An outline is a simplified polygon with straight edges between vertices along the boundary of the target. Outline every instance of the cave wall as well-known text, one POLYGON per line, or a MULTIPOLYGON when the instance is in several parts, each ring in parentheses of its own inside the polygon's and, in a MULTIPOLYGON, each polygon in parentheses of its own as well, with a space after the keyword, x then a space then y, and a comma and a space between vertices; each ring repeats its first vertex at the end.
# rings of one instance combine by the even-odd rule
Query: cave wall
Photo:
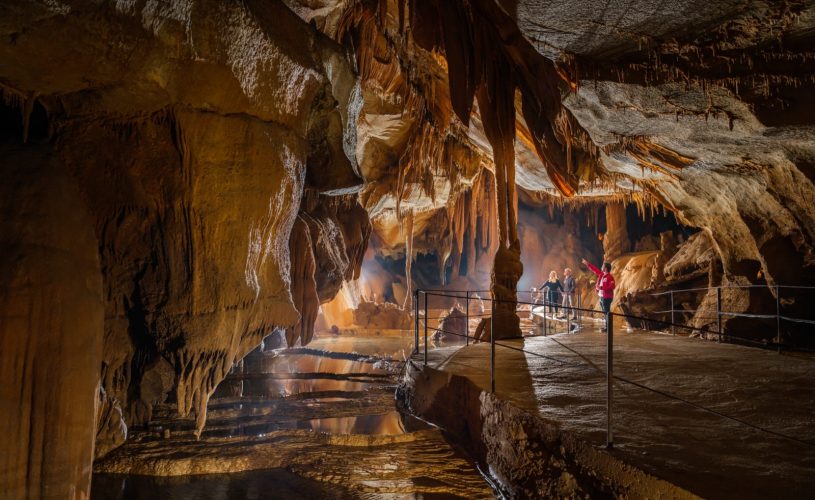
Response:
POLYGON ((308 343, 314 318, 313 296, 330 301, 344 280, 357 275, 370 230, 367 215, 353 195, 361 183, 354 156, 353 98, 354 72, 337 44, 312 30, 281 3, 179 1, 163 4, 7 3, 0 6, 0 87, 4 104, 3 129, 14 132, 11 144, 54 160, 22 160, 10 154, 3 156, 3 266, 3 343, 0 360, 5 387, 28 389, 3 392, 3 408, 20 408, 20 412, 5 412, 2 430, 33 437, 3 448, 4 466, 0 489, 34 497, 86 496, 96 438, 97 457, 123 441, 127 427, 149 422, 152 406, 173 394, 179 414, 195 413, 198 433, 205 424, 207 400, 233 364, 279 327, 296 342, 308 343), (41 140, 31 141, 33 109, 42 111, 35 126, 46 129, 41 140), (318 275, 313 284, 303 280, 310 261, 318 275), (43 311, 21 321, 18 312, 33 308, 43 311), (302 245, 302 229, 307 227, 311 244, 302 245))
POLYGON ((91 216, 84 208, 78 186, 59 158, 37 147, 4 142, 0 147, 0 213, 17 215, 0 218, 0 284, 0 408, 0 431, 5 437, 0 455, 0 491, 10 498, 88 498, 95 432, 96 391, 99 385, 99 368, 102 362, 102 335, 105 315, 102 272, 91 216))

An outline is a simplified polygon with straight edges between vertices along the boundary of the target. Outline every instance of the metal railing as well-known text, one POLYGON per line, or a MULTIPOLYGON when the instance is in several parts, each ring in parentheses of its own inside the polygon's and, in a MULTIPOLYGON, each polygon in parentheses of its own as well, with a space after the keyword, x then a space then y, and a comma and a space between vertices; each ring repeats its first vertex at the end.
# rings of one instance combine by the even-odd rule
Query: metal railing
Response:
MULTIPOLYGON (((627 314, 599 311, 578 306, 566 308, 579 312, 578 321, 582 323, 584 315, 603 314, 605 320, 606 340, 606 365, 605 370, 606 394, 606 448, 613 448, 613 406, 614 396, 613 385, 615 381, 631 385, 689 405, 701 410, 755 429, 763 432, 811 446, 815 444, 804 440, 749 423, 742 419, 724 414, 718 411, 686 400, 680 397, 619 376, 614 375, 614 317, 645 322, 656 322, 670 327, 674 333, 676 328, 695 330, 702 330, 689 325, 676 324, 673 319, 669 322, 627 314)), ((480 296, 474 297, 470 291, 425 290, 415 290, 414 295, 415 310, 414 355, 419 353, 420 338, 419 333, 421 311, 419 305, 419 297, 424 295, 424 344, 423 363, 426 368, 428 364, 428 345, 429 321, 428 296, 434 296, 465 300, 465 319, 466 328, 464 334, 441 329, 441 324, 431 330, 435 332, 465 338, 465 346, 469 345, 471 338, 476 339, 470 335, 470 300, 474 298, 490 302, 490 367, 490 392, 495 394, 496 380, 495 369, 496 365, 495 358, 496 346, 567 364, 575 365, 579 364, 503 343, 497 341, 494 320, 496 303, 511 303, 522 306, 527 305, 532 308, 543 305, 537 301, 533 302, 520 300, 512 301, 480 296), (458 293, 465 295, 454 295, 458 293)), ((726 314, 720 310, 721 304, 719 299, 718 323, 721 324, 721 316, 726 314)), ((567 332, 571 332, 570 314, 567 312, 567 332)), ((547 328, 547 319, 544 312, 543 327, 545 337, 547 328)), ((721 296, 720 288, 716 295, 721 296)), ((680 290, 675 293, 680 293, 688 290, 680 290)), ((511 340, 511 338, 504 338, 500 340, 511 340)))
MULTIPOLYGON (((429 320, 428 297, 432 296, 452 298, 465 300, 465 321, 466 327, 464 335, 434 327, 433 331, 465 338, 465 346, 469 346, 470 338, 469 304, 472 294, 468 291, 428 290, 419 290, 414 291, 414 311, 415 321, 414 354, 419 354, 419 328, 420 320, 419 299, 420 295, 424 295, 424 343, 423 364, 426 368, 428 361, 428 342, 429 320), (456 293, 465 293, 464 297, 454 294, 456 293)), ((495 393, 496 378, 495 373, 495 358, 496 346, 507 348, 550 359, 554 358, 504 344, 496 342, 494 318, 496 303, 513 303, 517 305, 530 305, 530 311, 539 306, 555 306, 556 302, 545 300, 541 302, 535 301, 508 301, 478 296, 481 301, 489 301, 491 305, 490 310, 490 392, 495 393)), ((607 394, 607 412, 606 447, 613 447, 612 428, 613 376, 613 319, 615 313, 610 312, 605 314, 607 337, 607 368, 606 372, 607 394)), ((599 311, 574 306, 565 308, 578 312, 581 318, 584 313, 595 314, 599 311)), ((571 316, 567 313, 567 332, 571 330, 571 316)), ((547 320, 544 311, 544 337, 547 329, 547 320)), ((490 293, 487 291, 480 291, 476 293, 490 293)))
MULTIPOLYGON (((815 325, 815 320, 810 319, 790 317, 782 314, 781 290, 806 290, 815 291, 815 287, 811 286, 781 285, 721 285, 713 287, 680 289, 654 293, 649 294, 655 297, 669 295, 670 309, 652 312, 655 314, 663 314, 670 313, 671 333, 676 336, 676 313, 687 313, 698 314, 700 309, 692 310, 676 309, 675 300, 675 295, 684 293, 716 291, 716 308, 715 312, 717 341, 722 343, 727 337, 749 342, 751 339, 724 334, 722 321, 724 317, 736 318, 765 319, 775 320, 776 332, 774 341, 779 354, 784 346, 782 323, 787 322, 802 325, 815 325), (768 291, 774 291, 775 305, 775 310, 773 314, 762 314, 728 311, 722 310, 722 290, 749 290, 751 289, 760 289, 768 291)), ((657 319, 651 319, 650 322, 662 322, 657 319)), ((695 330, 706 331, 698 328, 695 330)), ((687 324, 684 328, 688 328, 687 324)))

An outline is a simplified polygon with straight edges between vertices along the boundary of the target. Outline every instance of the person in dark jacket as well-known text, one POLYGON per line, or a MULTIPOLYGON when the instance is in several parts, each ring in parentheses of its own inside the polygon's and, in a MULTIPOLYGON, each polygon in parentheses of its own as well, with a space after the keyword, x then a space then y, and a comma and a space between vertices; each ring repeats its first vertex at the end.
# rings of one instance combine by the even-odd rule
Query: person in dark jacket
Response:
MULTIPOLYGON (((594 266, 585 259, 582 259, 582 263, 588 267, 598 278, 595 287, 599 297, 602 311, 605 313, 607 321, 613 299, 613 293, 616 286, 614 278, 611 274, 611 264, 605 261, 600 269, 594 266)), ((601 331, 607 331, 608 324, 601 331)))
POLYGON ((549 312, 555 315, 558 313, 558 305, 559 293, 563 291, 563 287, 557 275, 556 271, 551 271, 548 280, 539 288, 541 291, 546 290, 545 295, 545 302, 549 307, 549 312))
POLYGON ((566 319, 571 312, 572 315, 572 319, 577 319, 577 311, 573 309, 575 302, 576 281, 570 268, 566 268, 564 271, 564 278, 562 285, 563 298, 562 300, 563 314, 559 319, 566 319))

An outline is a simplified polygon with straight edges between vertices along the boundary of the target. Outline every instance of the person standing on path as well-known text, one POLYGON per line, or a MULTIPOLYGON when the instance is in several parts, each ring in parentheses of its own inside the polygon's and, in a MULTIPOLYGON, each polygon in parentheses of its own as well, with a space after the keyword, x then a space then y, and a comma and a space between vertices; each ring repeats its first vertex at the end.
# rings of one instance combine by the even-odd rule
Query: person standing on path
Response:
POLYGON ((563 313, 560 319, 566 319, 571 312, 572 316, 572 319, 577 320, 577 312, 573 309, 574 305, 574 296, 576 288, 576 282, 574 277, 570 268, 566 268, 564 271, 564 278, 562 285, 563 298, 562 303, 563 313))
POLYGON ((548 281, 541 285, 539 289, 542 291, 546 289, 545 301, 549 306, 549 312, 552 313, 553 317, 557 315, 558 311, 558 294, 564 290, 555 270, 550 272, 548 281))
POLYGON ((603 262, 601 270, 590 263, 584 258, 580 261, 589 268, 598 278, 595 285, 595 289, 599 296, 601 308, 606 316, 606 325, 601 331, 606 332, 608 327, 607 321, 613 299, 613 293, 616 286, 614 278, 611 274, 611 264, 607 262, 603 262))

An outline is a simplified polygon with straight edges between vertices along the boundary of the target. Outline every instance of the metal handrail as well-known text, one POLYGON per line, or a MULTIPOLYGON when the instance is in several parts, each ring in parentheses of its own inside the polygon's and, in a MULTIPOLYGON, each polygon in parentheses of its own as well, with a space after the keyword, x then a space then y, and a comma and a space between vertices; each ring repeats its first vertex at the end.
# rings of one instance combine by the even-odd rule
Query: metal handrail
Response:
POLYGON ((709 287, 703 287, 683 289, 678 289, 661 292, 651 293, 650 295, 655 296, 666 295, 670 293, 678 293, 698 291, 703 291, 715 289, 777 289, 790 289, 815 290, 815 286, 793 285, 772 285, 768 284, 760 285, 745 285, 731 284, 729 285, 720 285, 709 287))
POLYGON ((776 334, 775 343, 780 354, 783 345, 782 336, 782 321, 801 324, 815 325, 815 320, 803 318, 795 318, 781 314, 782 310, 780 293, 780 289, 791 290, 815 290, 815 286, 791 285, 766 285, 719 285, 714 287, 671 290, 663 292, 651 293, 650 296, 659 296, 670 295, 671 307, 670 311, 661 311, 656 313, 670 312, 672 324, 675 320, 675 312, 692 312, 696 314, 699 310, 694 311, 674 310, 674 294, 689 292, 716 290, 717 302, 716 316, 720 342, 722 337, 721 326, 722 315, 735 318, 770 319, 776 319, 776 334), (761 314, 741 312, 721 311, 721 289, 765 289, 770 290, 775 289, 775 297, 776 307, 775 314, 761 314))
MULTIPOLYGON (((702 331, 694 326, 673 324, 673 315, 670 323, 659 320, 609 311, 605 313, 607 338, 606 357, 606 382, 607 386, 606 401, 606 448, 613 448, 613 381, 616 380, 642 388, 685 403, 697 408, 737 422, 763 432, 815 447, 815 443, 807 441, 759 426, 743 420, 700 405, 668 393, 625 378, 614 375, 613 350, 614 316, 643 321, 656 322, 669 325, 675 333, 675 327, 702 331)), ((465 335, 447 331, 440 328, 433 328, 434 332, 440 332, 466 338, 467 346, 470 338, 469 311, 469 292, 463 297, 448 295, 446 291, 416 290, 414 299, 416 323, 414 353, 418 353, 419 329, 419 313, 418 298, 420 293, 424 293, 424 366, 428 365, 428 295, 467 299, 467 317, 465 335)), ((495 303, 509 303, 534 306, 543 305, 538 302, 527 302, 520 300, 512 300, 488 298, 480 298, 491 301, 490 331, 490 392, 495 393, 496 378, 495 373, 495 346, 507 348, 569 364, 574 364, 548 356, 496 342, 494 325, 495 303)), ((565 308, 595 314, 599 311, 578 306, 565 308)), ((721 331, 721 311, 717 315, 719 322, 719 337, 721 342, 723 335, 721 331)), ((717 306, 721 304, 721 292, 717 290, 717 306)), ((548 322, 544 315, 544 326, 548 322)), ((727 335, 723 336, 730 338, 738 338, 727 335)))

